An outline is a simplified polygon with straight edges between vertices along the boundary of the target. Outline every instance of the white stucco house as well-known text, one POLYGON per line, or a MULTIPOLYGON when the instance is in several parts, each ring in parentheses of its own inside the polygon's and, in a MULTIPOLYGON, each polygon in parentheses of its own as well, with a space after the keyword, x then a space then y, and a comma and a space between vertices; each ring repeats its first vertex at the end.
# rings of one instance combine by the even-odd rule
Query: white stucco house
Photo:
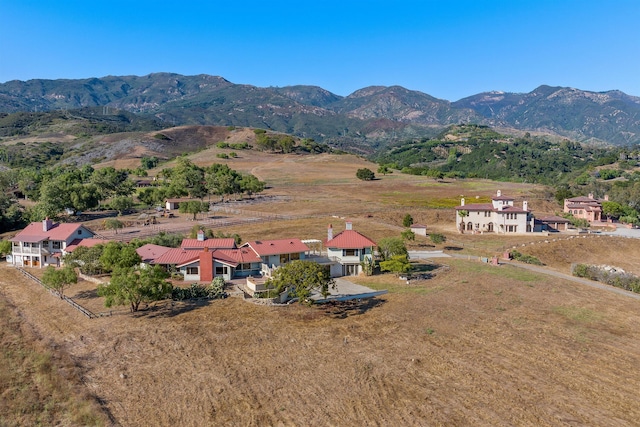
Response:
POLYGON ((522 201, 522 207, 514 206, 514 197, 503 196, 498 189, 496 196, 492 197, 491 203, 486 203, 466 204, 464 198, 461 200, 461 204, 455 208, 456 212, 456 226, 459 232, 479 233, 490 232, 509 234, 529 233, 534 231, 534 218, 532 214, 529 210, 527 201, 522 201))
POLYGON ((11 264, 21 267, 41 267, 50 265, 57 266, 61 265, 61 258, 70 248, 78 246, 82 240, 94 238, 94 233, 83 225, 75 223, 55 223, 47 218, 41 222, 35 222, 30 224, 11 239, 12 245, 11 264))
POLYGON ((378 245, 367 237, 352 229, 352 222, 346 222, 346 229, 334 236, 332 226, 329 224, 327 239, 324 243, 327 253, 328 258, 333 262, 330 268, 331 277, 358 275, 362 272, 362 267, 361 263, 367 259, 371 262, 373 262, 374 247, 378 245))

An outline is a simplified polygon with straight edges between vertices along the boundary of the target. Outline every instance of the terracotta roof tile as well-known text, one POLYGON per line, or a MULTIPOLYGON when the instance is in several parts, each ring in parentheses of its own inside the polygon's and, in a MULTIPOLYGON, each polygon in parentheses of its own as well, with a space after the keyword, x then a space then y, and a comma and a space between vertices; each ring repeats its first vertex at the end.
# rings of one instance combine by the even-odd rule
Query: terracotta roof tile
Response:
POLYGON ((212 238, 201 241, 197 239, 183 239, 181 244, 181 248, 186 249, 201 249, 205 247, 212 249, 231 249, 236 248, 235 240, 232 238, 212 238))
POLYGON ((368 247, 377 246, 377 244, 369 238, 354 230, 344 230, 333 237, 332 239, 325 242, 325 246, 328 247, 342 249, 358 249, 368 247))
POLYGON ((15 236, 11 241, 37 242, 47 240, 65 241, 74 235, 79 228, 85 228, 82 224, 74 223, 54 223, 48 231, 44 231, 42 222, 33 222, 26 227, 15 236))
POLYGON ((152 262, 168 251, 172 249, 172 248, 151 244, 146 244, 136 249, 136 251, 143 261, 148 263, 152 262))
POLYGON ((153 261, 152 260, 152 264, 173 265, 181 265, 186 263, 192 260, 199 259, 200 251, 193 251, 185 250, 181 248, 171 248, 153 261))
POLYGON ((280 240, 266 240, 249 242, 245 245, 249 246, 260 256, 274 255, 305 252, 310 248, 299 239, 282 239, 280 240))

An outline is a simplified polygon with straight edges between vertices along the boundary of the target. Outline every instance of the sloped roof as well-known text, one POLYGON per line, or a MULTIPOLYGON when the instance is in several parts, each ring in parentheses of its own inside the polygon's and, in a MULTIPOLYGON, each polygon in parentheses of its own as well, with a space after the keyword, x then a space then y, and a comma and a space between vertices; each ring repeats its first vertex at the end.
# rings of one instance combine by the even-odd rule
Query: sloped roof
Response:
POLYGON ((495 209, 491 203, 477 203, 475 204, 467 204, 459 206, 458 206, 454 209, 458 210, 477 211, 494 211, 495 209))
POLYGON ((261 256, 296 253, 305 252, 310 248, 299 239, 281 239, 279 240, 268 240, 256 241, 245 243, 250 247, 260 256, 261 256))
POLYGON ((505 196, 501 195, 502 196, 498 196, 492 197, 492 200, 497 201, 511 201, 515 200, 514 198, 509 196, 505 196))
POLYGON ((202 240, 194 239, 183 239, 181 244, 181 248, 186 249, 202 249, 206 247, 213 249, 231 249, 236 248, 236 244, 234 238, 213 238, 209 239, 202 240))
POLYGON ((513 206, 503 206, 503 208, 501 212, 499 209, 495 209, 496 212, 501 213, 499 212, 510 213, 527 213, 528 211, 523 209, 519 207, 513 206))
POLYGON ((143 262, 148 263, 152 262, 168 251, 172 249, 172 248, 151 244, 146 244, 135 250, 141 258, 143 262))
POLYGON ((563 223, 567 223, 571 222, 567 219, 559 216, 551 215, 553 216, 549 216, 542 218, 540 218, 539 221, 544 222, 563 223))
POLYGON ((182 265, 192 260, 199 259, 200 253, 199 251, 193 251, 185 250, 181 248, 172 248, 167 251, 151 262, 152 264, 173 265, 182 265))
POLYGON ((93 247, 100 244, 105 244, 109 241, 102 239, 88 238, 86 239, 75 239, 65 248, 65 252, 69 253, 74 251, 78 247, 93 247))
POLYGON ((377 244, 369 238, 354 230, 344 230, 333 237, 332 239, 325 242, 325 246, 328 247, 342 249, 359 249, 367 247, 377 246, 377 244))
POLYGON ((34 243, 46 240, 65 241, 76 233, 78 229, 83 228, 92 234, 92 232, 81 224, 75 223, 54 223, 49 230, 44 231, 42 222, 33 222, 26 227, 10 240, 16 242, 20 241, 25 242, 30 242, 34 243))
POLYGON ((423 228, 426 229, 427 227, 426 225, 416 224, 412 224, 410 228, 423 229, 423 228))
POLYGON ((578 197, 566 199, 570 202, 584 203, 587 202, 594 202, 598 203, 598 199, 597 201, 596 199, 584 196, 580 196, 578 197))
POLYGON ((246 247, 241 248, 231 249, 217 249, 214 253, 214 257, 224 254, 229 258, 234 260, 238 263, 253 263, 262 261, 260 257, 250 248, 246 247))

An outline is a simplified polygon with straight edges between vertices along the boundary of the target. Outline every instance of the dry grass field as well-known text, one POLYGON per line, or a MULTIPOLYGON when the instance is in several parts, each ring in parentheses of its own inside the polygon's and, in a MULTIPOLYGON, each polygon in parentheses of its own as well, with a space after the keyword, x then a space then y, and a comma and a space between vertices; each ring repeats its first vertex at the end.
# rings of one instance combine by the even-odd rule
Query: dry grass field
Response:
MULTIPOLYGON (((390 292, 377 300, 323 307, 264 307, 233 297, 201 304, 161 303, 135 316, 125 312, 91 321, 5 265, 0 268, 0 295, 18 310, 2 312, 16 317, 35 332, 27 340, 78 367, 64 382, 81 381, 86 396, 96 396, 113 424, 127 426, 248 426, 457 425, 492 426, 637 425, 640 415, 636 397, 640 379, 639 303, 637 299, 506 266, 493 267, 473 261, 436 258, 432 278, 407 284, 390 275, 354 278, 358 283, 390 292)), ((551 268, 565 271, 568 264, 588 259, 609 259, 611 263, 640 273, 633 259, 640 253, 640 240, 604 238, 521 245, 542 238, 456 235, 451 211, 462 194, 468 199, 490 196, 498 189, 521 200, 527 198, 535 213, 537 203, 549 210, 544 188, 527 185, 476 181, 436 182, 427 178, 393 174, 371 182, 357 181, 355 170, 374 166, 354 156, 255 156, 248 154, 230 167, 256 173, 271 186, 262 202, 236 204, 245 211, 297 215, 296 219, 256 223, 223 229, 229 233, 238 232, 245 240, 282 237, 325 238, 328 222, 338 231, 345 225, 342 216, 353 220, 354 228, 375 239, 399 234, 404 213, 449 237, 444 245, 461 253, 492 255, 514 245, 539 258, 551 268)), ((88 282, 72 286, 67 294, 98 312, 101 302, 88 282)), ((418 238, 416 247, 430 247, 428 239, 418 238)), ((207 162, 205 151, 196 158, 207 162)))

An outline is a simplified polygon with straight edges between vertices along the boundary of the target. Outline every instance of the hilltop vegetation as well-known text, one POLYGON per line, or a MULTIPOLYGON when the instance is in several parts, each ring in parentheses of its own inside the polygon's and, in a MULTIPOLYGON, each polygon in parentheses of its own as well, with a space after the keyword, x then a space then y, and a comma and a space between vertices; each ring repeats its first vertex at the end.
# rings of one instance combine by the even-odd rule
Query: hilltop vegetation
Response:
POLYGON ((570 88, 541 86, 527 94, 491 92, 474 95, 455 102, 435 98, 427 94, 397 86, 373 86, 360 89, 345 97, 336 95, 316 86, 259 87, 232 83, 221 77, 206 75, 190 76, 168 73, 155 73, 145 76, 112 76, 84 79, 11 81, 0 85, 0 111, 8 113, 42 111, 106 106, 163 121, 165 126, 188 125, 234 126, 264 128, 326 143, 367 154, 390 141, 430 137, 446 126, 463 122, 549 134, 587 143, 622 145, 640 143, 640 125, 637 120, 640 110, 640 99, 618 91, 592 92, 570 88))

